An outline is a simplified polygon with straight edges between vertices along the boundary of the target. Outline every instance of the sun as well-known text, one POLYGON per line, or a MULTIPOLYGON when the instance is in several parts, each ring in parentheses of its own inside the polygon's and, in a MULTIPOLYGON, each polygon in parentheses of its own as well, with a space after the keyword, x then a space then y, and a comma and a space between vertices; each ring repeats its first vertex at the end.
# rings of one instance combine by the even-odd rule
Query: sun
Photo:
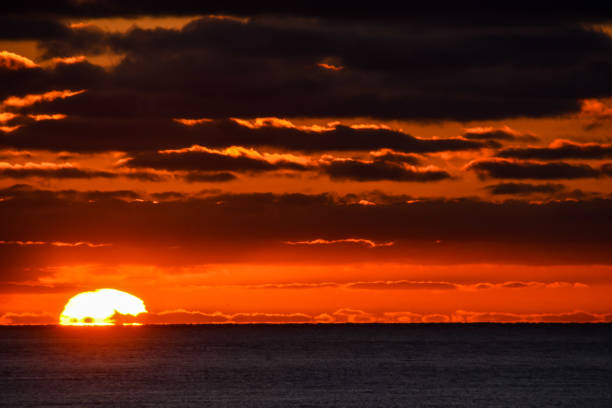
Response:
POLYGON ((66 304, 63 311, 59 317, 59 325, 98 326, 116 325, 114 318, 116 314, 135 316, 147 312, 143 301, 137 297, 125 292, 114 289, 105 288, 80 293, 71 298, 66 304))

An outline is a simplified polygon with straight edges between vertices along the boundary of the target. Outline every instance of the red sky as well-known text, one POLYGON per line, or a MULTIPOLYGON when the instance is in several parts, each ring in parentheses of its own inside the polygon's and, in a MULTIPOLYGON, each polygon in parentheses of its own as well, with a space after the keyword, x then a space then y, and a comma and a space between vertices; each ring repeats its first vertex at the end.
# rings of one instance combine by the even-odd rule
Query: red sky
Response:
POLYGON ((612 322, 612 264, 610 211, 612 200, 612 41, 609 16, 597 10, 567 10, 539 13, 519 8, 447 10, 414 9, 411 14, 323 9, 210 8, 156 3, 138 6, 94 1, 87 5, 67 1, 50 8, 44 1, 28 11, 17 5, 4 5, 0 36, 0 324, 55 323, 66 301, 79 292, 106 287, 124 290, 143 299, 150 313, 142 320, 149 323, 304 322, 612 322))

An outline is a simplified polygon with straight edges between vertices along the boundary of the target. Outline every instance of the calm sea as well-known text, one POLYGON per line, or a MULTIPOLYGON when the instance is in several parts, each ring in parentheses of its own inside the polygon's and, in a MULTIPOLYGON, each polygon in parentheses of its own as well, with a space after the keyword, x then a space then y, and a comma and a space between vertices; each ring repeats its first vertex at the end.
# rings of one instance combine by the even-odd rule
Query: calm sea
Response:
POLYGON ((612 325, 322 325, 117 327, 95 328, 43 327, 0 327, 0 406, 15 407, 436 407, 612 407, 612 325))

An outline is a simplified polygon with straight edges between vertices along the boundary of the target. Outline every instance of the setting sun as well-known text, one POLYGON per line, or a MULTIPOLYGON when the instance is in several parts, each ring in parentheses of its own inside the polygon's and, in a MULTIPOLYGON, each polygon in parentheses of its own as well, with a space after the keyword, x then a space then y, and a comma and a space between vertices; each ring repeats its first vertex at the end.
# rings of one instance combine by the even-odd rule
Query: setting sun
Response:
POLYGON ((135 316, 147 312, 143 301, 137 297, 125 292, 113 289, 98 289, 94 291, 83 292, 71 298, 65 306, 59 320, 60 325, 93 325, 98 326, 115 324, 113 319, 116 314, 129 315, 135 316))

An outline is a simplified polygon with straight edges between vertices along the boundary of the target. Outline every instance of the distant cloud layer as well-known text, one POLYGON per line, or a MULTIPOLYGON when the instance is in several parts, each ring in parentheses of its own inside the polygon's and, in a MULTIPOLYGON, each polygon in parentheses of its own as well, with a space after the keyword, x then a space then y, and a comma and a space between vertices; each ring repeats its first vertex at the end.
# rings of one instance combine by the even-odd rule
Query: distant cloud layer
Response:
MULTIPOLYGON (((582 311, 574 311, 562 313, 538 314, 499 313, 495 312, 476 312, 460 310, 450 314, 423 314, 408 312, 387 312, 379 314, 350 309, 341 309, 331 313, 324 313, 317 315, 311 315, 304 313, 242 313, 228 314, 220 312, 209 313, 179 309, 155 313, 149 313, 136 317, 116 315, 114 321, 118 323, 126 323, 137 322, 147 324, 242 324, 324 323, 328 324, 339 323, 479 323, 483 322, 504 323, 605 323, 612 322, 612 314, 593 313, 582 311)), ((19 325, 44 325, 57 324, 57 319, 48 314, 40 314, 28 313, 21 314, 8 312, 0 317, 0 324, 19 325)))

